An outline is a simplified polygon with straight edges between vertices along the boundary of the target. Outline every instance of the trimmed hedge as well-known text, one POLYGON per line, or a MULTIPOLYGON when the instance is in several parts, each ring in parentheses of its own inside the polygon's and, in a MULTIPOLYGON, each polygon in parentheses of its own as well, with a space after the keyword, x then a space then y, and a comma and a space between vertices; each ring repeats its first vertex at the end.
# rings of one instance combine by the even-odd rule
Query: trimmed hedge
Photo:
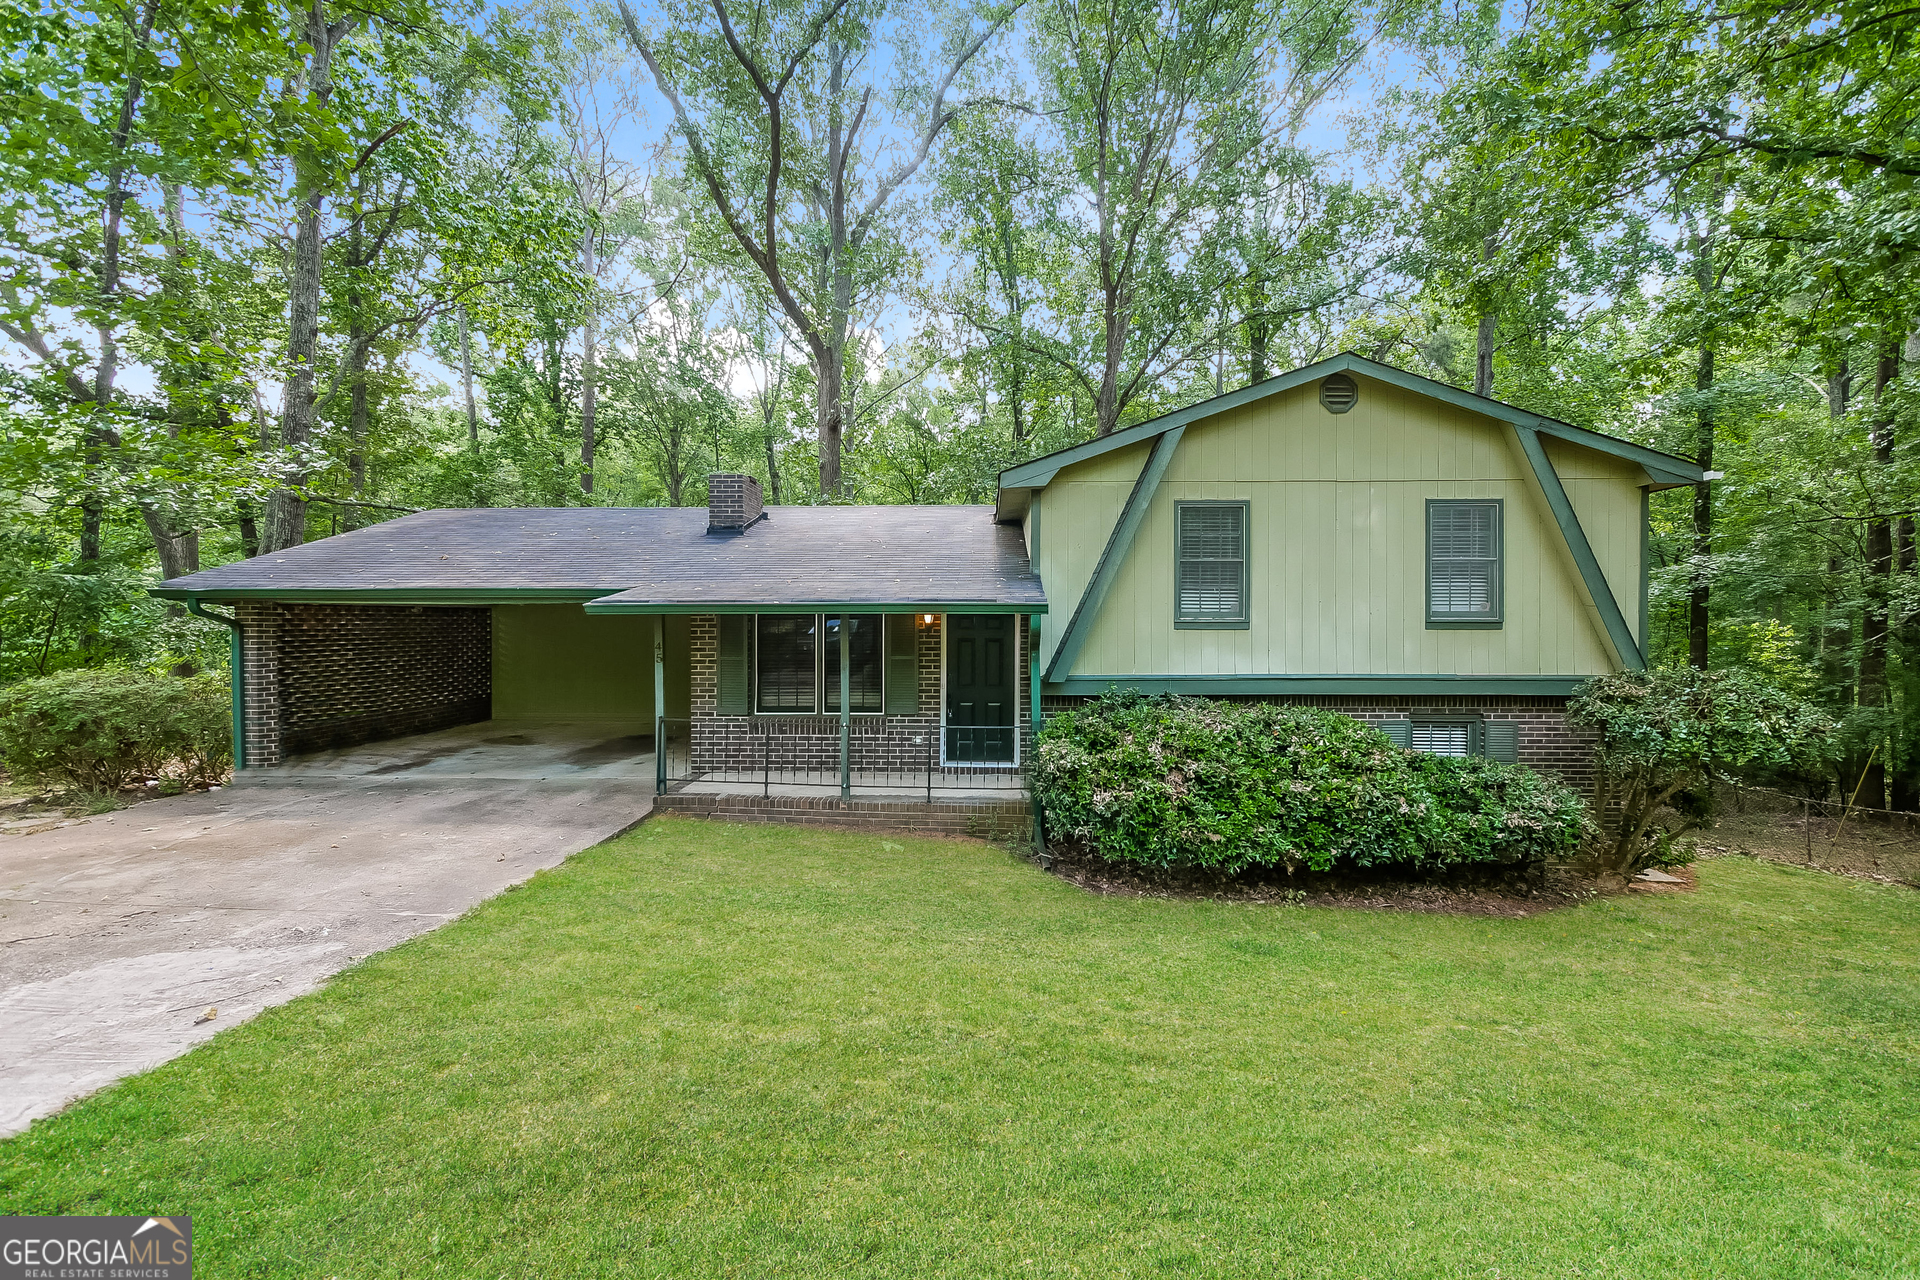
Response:
POLYGON ((34 784, 63 784, 85 790, 111 791, 170 769, 188 782, 217 782, 231 767, 230 695, 226 680, 213 674, 183 678, 123 669, 76 669, 24 681, 0 690, 0 756, 15 779, 34 784))
POLYGON ((1349 717, 1320 709, 1117 692, 1048 718, 1038 739, 1030 780, 1052 836, 1084 840, 1109 860, 1157 868, 1196 868, 1228 873, 1273 865, 1322 871, 1390 866, 1427 870, 1486 864, 1519 865, 1568 855, 1588 833, 1588 820, 1582 798, 1560 781, 1523 767, 1472 757, 1443 757, 1396 748, 1380 731, 1349 717))

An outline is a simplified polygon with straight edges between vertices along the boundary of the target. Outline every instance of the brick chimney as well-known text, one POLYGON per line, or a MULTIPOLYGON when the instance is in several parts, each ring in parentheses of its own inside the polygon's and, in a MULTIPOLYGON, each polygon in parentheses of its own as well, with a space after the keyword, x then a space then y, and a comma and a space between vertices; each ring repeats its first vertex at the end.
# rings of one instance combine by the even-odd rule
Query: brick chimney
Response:
POLYGON ((708 476, 709 500, 709 519, 708 534, 739 534, 766 517, 761 488, 756 478, 745 474, 719 473, 708 476))

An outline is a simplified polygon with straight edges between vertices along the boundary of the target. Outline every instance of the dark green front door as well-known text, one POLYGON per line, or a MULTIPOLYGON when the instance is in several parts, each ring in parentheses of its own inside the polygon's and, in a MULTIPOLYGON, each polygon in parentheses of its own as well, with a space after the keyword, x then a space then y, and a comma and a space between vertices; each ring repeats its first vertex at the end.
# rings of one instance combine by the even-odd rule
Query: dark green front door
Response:
POLYGON ((1015 720, 1018 666, 1016 617, 1009 615, 947 615, 947 672, 945 758, 950 763, 1012 764, 1015 754, 1015 720))

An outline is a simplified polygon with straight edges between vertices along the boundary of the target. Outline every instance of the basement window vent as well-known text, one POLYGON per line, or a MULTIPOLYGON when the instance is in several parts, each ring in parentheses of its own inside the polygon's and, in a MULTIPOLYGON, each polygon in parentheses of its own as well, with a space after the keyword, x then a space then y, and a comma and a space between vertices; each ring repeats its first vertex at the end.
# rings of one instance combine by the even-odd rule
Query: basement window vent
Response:
POLYGON ((1320 389, 1320 399, 1322 404, 1330 413, 1341 414, 1351 410, 1357 399, 1357 386, 1352 378, 1344 374, 1333 374, 1322 381, 1320 389))

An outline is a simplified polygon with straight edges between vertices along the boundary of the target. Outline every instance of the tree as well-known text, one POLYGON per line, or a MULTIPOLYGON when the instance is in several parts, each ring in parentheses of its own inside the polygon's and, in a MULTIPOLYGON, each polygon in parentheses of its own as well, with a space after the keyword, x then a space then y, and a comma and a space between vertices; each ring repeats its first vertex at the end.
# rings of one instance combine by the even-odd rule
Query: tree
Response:
POLYGON ((1357 5, 1265 6, 1246 0, 1192 0, 1158 8, 1091 0, 1047 0, 1031 9, 1030 60, 1037 73, 1031 138, 1003 111, 998 135, 972 139, 950 161, 947 202, 962 218, 960 235, 1001 299, 989 307, 985 289, 968 317, 997 346, 1019 349, 1078 383, 1089 406, 1094 435, 1109 434, 1142 405, 1168 394, 1244 332, 1251 362, 1264 375, 1272 329, 1289 319, 1336 305, 1373 271, 1364 205, 1346 185, 1322 180, 1317 162, 1292 139, 1302 120, 1351 67, 1368 39, 1357 5))
POLYGON ((141 465, 142 452, 178 441, 179 427, 126 398, 119 385, 130 333, 143 326, 151 333, 181 321, 190 302, 158 285, 162 276, 178 280, 166 248, 181 242, 138 196, 189 181, 211 186, 238 184, 255 127, 232 104, 262 46, 247 20, 260 21, 265 10, 249 5, 238 23, 204 5, 148 1, 136 7, 84 6, 0 13, 6 72, 0 74, 0 116, 13 122, 0 162, 0 183, 12 196, 0 211, 0 329, 33 363, 37 397, 49 416, 28 474, 14 478, 21 489, 50 483, 77 502, 81 514, 77 566, 90 573, 102 557, 102 523, 113 503, 128 499, 138 508, 166 577, 197 568, 197 544, 182 523, 179 496, 166 494, 141 465))
POLYGON ((861 313, 899 285, 906 256, 887 218, 898 191, 919 171, 939 136, 967 107, 948 100, 960 75, 1023 3, 947 15, 937 71, 921 76, 912 43, 932 29, 917 13, 876 0, 827 0, 754 7, 743 27, 722 0, 707 9, 688 0, 669 7, 664 29, 655 36, 643 32, 626 0, 618 0, 626 32, 673 108, 689 172, 703 188, 731 246, 763 283, 810 357, 815 383, 820 492, 831 497, 842 493, 842 442, 849 423, 846 371, 861 313), (881 93, 869 79, 890 29, 905 37, 889 50, 903 78, 892 93, 881 93))
POLYGON ((1824 714, 1798 698, 1746 672, 1670 667, 1595 678, 1580 688, 1568 705, 1568 723, 1593 732, 1601 777, 1592 810, 1607 827, 1607 841, 1595 854, 1601 870, 1624 877, 1687 827, 1689 820, 1680 815, 1663 823, 1658 817, 1685 793, 1704 790, 1715 779, 1750 770, 1812 771, 1826 760, 1835 726, 1824 714))
MULTIPOLYGON (((333 20, 321 75, 322 50, 316 44, 300 79, 312 107, 335 131, 303 136, 287 149, 295 232, 287 275, 289 330, 283 353, 287 373, 274 463, 280 483, 270 496, 260 549, 271 551, 304 541, 308 504, 333 450, 318 432, 345 391, 346 480, 352 499, 327 499, 350 510, 365 501, 363 457, 371 427, 369 358, 381 346, 394 353, 415 341, 438 318, 455 314, 487 290, 509 285, 577 298, 584 285, 571 263, 586 219, 567 202, 545 163, 550 157, 529 136, 545 114, 550 87, 524 65, 530 42, 512 26, 496 26, 479 39, 430 10, 390 10, 377 14, 397 28, 355 40, 349 35, 368 13, 357 9, 333 20), (332 252, 320 252, 331 231, 325 201, 338 193, 343 228, 332 252)), ((317 7, 308 14, 310 26, 326 15, 317 7)))

